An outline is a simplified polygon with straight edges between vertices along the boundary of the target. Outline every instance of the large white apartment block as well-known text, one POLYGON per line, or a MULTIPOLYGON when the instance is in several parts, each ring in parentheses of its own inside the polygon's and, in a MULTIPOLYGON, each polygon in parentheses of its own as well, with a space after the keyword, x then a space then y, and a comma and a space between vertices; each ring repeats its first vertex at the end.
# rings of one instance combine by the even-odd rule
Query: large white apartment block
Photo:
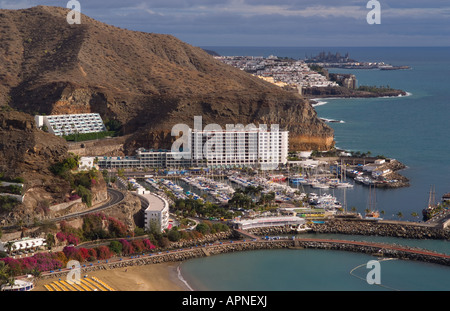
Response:
POLYGON ((190 130, 190 146, 182 151, 162 150, 147 150, 143 148, 138 149, 135 156, 117 157, 97 157, 98 165, 101 169, 121 168, 157 168, 200 167, 218 168, 251 167, 266 169, 275 169, 287 163, 289 143, 289 131, 268 131, 256 128, 242 129, 211 131, 190 130))
POLYGON ((36 127, 41 128, 45 125, 50 133, 59 136, 64 136, 74 134, 93 133, 107 131, 103 121, 98 113, 86 113, 84 114, 77 114, 55 115, 44 116, 36 115, 35 117, 36 127))
POLYGON ((255 127, 247 129, 231 129, 220 131, 192 131, 192 156, 193 164, 197 166, 205 166, 215 168, 228 168, 236 166, 243 167, 275 168, 282 164, 286 164, 287 160, 289 144, 289 131, 269 131, 255 127))

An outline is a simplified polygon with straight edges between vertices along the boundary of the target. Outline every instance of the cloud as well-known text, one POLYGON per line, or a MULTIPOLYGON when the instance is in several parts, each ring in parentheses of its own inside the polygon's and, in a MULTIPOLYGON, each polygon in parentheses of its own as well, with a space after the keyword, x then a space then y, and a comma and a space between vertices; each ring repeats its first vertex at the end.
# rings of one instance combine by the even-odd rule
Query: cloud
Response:
MULTIPOLYGON (((419 42, 426 44, 438 40, 444 45, 450 45, 450 3, 446 0, 381 0, 381 25, 367 25, 366 16, 370 10, 366 7, 368 0, 238 0, 112 0, 108 1, 90 0, 80 0, 82 13, 103 22, 124 28, 142 31, 172 34, 195 45, 280 45, 290 46, 298 44, 305 45, 323 44, 358 45, 364 46, 373 44, 375 37, 378 44, 395 45, 401 44, 415 45, 419 42)), ((67 0, 0 0, 0 8, 14 9, 42 5, 48 5, 66 7, 67 0)))

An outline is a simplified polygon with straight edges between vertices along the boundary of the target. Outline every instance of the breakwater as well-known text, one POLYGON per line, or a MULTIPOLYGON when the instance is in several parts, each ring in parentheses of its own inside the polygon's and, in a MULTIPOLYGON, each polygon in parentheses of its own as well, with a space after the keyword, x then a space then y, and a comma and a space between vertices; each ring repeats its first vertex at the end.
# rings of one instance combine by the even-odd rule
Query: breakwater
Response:
MULTIPOLYGON (((310 228, 309 233, 339 234, 373 236, 381 236, 402 238, 415 239, 431 239, 450 240, 450 228, 443 228, 439 226, 427 224, 411 222, 389 221, 376 221, 356 219, 331 219, 321 223, 311 223, 307 225, 310 228)), ((256 228, 248 230, 249 233, 259 236, 281 235, 290 234, 298 234, 297 231, 285 226, 276 226, 278 227, 256 228)))
MULTIPOLYGON (((132 257, 124 259, 109 260, 104 262, 81 268, 81 273, 84 274, 93 271, 114 269, 169 262, 178 262, 196 258, 218 255, 227 253, 259 250, 282 249, 314 249, 335 250, 356 252, 368 254, 380 257, 385 257, 419 261, 443 265, 450 266, 450 256, 414 248, 397 246, 387 244, 336 240, 310 239, 286 239, 284 240, 260 240, 219 242, 193 247, 132 257)), ((42 279, 66 277, 70 270, 63 270, 56 272, 43 274, 42 279)))
POLYGON ((318 233, 335 233, 355 235, 383 236, 404 238, 417 239, 439 239, 450 240, 450 230, 434 226, 426 225, 418 223, 413 223, 389 221, 375 221, 353 220, 329 220, 324 223, 313 223, 309 225, 311 232, 318 233))

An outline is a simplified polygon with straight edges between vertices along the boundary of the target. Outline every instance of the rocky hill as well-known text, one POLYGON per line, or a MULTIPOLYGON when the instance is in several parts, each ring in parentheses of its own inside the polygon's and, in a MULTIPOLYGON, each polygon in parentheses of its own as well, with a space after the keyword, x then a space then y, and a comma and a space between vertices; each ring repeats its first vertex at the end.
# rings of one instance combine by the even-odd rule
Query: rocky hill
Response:
POLYGON ((43 215, 44 209, 54 202, 61 202, 70 191, 70 186, 68 182, 54 176, 49 169, 51 165, 66 158, 68 148, 65 140, 37 129, 32 116, 23 113, 12 111, 0 112, 0 172, 3 177, 10 180, 17 178, 22 178, 25 184, 23 192, 25 196, 24 203, 9 211, 5 211, 0 203, 0 225, 15 223, 17 220, 32 221, 34 217, 43 215))
POLYGON ((104 119, 118 119, 123 125, 124 134, 132 134, 125 144, 125 150, 133 151, 137 146, 168 148, 173 140, 169 133, 174 124, 183 123, 193 126, 193 116, 202 116, 204 124, 217 123, 223 126, 230 123, 279 124, 290 131, 291 150, 327 149, 334 144, 332 129, 319 119, 310 103, 299 95, 282 89, 218 61, 202 49, 194 47, 168 35, 131 31, 104 24, 82 14, 81 25, 69 25, 66 21, 67 9, 53 7, 40 6, 22 10, 0 10, 0 105, 9 105, 16 109, 30 114, 41 113, 50 114, 88 112, 99 112, 104 119))

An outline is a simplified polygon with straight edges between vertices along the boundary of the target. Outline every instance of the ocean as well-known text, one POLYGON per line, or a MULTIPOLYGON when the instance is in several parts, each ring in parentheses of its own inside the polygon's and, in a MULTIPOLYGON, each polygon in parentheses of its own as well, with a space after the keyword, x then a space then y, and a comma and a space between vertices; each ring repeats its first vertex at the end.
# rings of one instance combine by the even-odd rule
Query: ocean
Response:
MULTIPOLYGON (((292 47, 203 47, 223 55, 276 56, 300 59, 317 54, 321 51, 344 54, 348 52, 351 58, 362 61, 381 61, 394 65, 407 65, 412 69, 395 71, 330 69, 329 72, 342 72, 355 74, 359 85, 388 86, 406 91, 411 95, 404 97, 360 99, 321 99, 322 104, 315 107, 319 117, 345 121, 341 123, 329 123, 335 131, 336 147, 354 151, 370 152, 374 155, 382 155, 399 160, 408 167, 400 173, 410 179, 411 186, 407 188, 377 190, 377 209, 385 212, 384 219, 398 219, 399 212, 403 215, 402 220, 418 221, 412 213, 421 214, 423 208, 427 206, 430 188, 434 185, 437 202, 444 193, 450 192, 450 148, 449 131, 450 101, 448 96, 450 68, 450 47, 347 47, 296 48, 292 47)), ((381 262, 382 286, 369 285, 364 278, 368 270, 363 265, 374 258, 367 255, 336 251, 314 250, 274 250, 236 253, 191 260, 182 264, 181 269, 184 279, 196 290, 357 290, 450 290, 450 268, 431 264, 398 260, 381 262)), ((349 208, 354 207, 362 214, 367 207, 368 188, 358 185, 347 191, 347 204, 349 208)), ((450 253, 450 241, 417 241, 421 247, 450 253)), ((328 190, 342 201, 343 190, 328 190)), ((405 244, 411 241, 395 240, 396 244, 405 244)), ((393 242, 388 238, 378 237, 380 241, 393 242)))

